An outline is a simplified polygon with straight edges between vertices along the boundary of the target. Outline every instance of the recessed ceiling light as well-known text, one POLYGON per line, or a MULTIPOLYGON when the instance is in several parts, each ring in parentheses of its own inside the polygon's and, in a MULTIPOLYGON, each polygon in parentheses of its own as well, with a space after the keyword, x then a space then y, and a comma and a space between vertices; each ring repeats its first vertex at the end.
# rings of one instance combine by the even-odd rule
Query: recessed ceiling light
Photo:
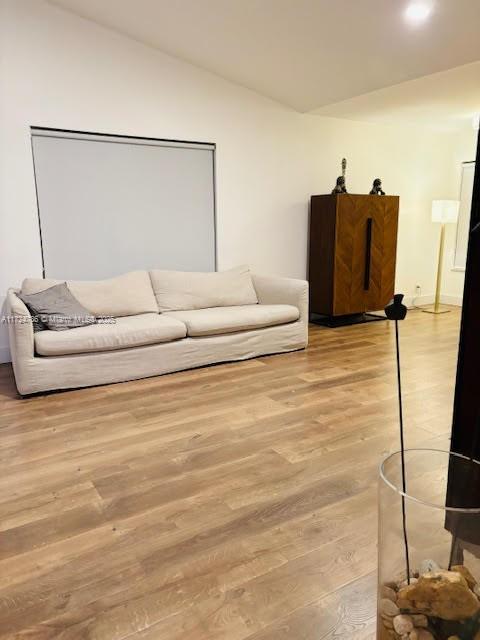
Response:
POLYGON ((404 13, 404 16, 407 21, 414 25, 420 24, 426 21, 430 16, 432 12, 433 7, 431 2, 423 1, 416 1, 410 3, 407 7, 404 13))

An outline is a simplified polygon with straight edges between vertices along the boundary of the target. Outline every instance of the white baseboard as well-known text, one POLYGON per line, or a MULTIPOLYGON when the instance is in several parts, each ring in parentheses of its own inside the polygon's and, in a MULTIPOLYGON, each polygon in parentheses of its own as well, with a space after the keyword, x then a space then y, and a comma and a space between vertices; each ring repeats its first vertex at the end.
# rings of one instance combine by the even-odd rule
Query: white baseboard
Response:
POLYGON ((441 302, 445 304, 457 306, 461 307, 463 304, 463 298, 460 296, 454 296, 446 294, 445 294, 441 296, 441 302))
MULTIPOLYGON (((435 298, 434 293, 430 295, 412 296, 405 296, 404 302, 409 308, 430 305, 434 303, 435 298)), ((458 296, 454 296, 447 294, 442 294, 440 299, 442 304, 462 307, 462 297, 458 296)))

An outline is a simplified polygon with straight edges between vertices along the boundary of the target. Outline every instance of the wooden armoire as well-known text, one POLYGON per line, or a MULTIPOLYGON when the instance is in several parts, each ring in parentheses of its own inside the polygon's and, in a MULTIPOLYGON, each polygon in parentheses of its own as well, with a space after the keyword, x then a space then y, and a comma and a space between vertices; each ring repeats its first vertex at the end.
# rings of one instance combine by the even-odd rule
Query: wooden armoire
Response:
POLYGON ((309 237, 309 263, 310 311, 313 322, 320 316, 340 325, 343 318, 346 324, 349 317, 360 316, 363 320, 365 312, 382 310, 394 295, 399 200, 399 196, 336 194, 332 195, 316 195, 311 198, 309 237))

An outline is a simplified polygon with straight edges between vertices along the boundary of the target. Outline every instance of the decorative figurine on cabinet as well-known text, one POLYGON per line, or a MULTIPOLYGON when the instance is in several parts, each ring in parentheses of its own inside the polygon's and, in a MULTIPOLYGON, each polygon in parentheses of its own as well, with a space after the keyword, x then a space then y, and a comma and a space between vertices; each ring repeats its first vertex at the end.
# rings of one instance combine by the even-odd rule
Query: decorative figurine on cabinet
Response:
POLYGON ((344 157, 341 164, 342 170, 342 175, 337 178, 335 187, 332 191, 332 194, 336 194, 347 193, 346 184, 346 171, 347 161, 344 157))
POLYGON ((332 194, 336 194, 347 193, 347 191, 345 183, 345 179, 343 176, 339 176, 336 181, 336 185, 332 191, 332 194))
POLYGON ((371 195, 378 195, 383 196, 386 194, 385 193, 382 189, 382 184, 381 179, 377 178, 373 181, 372 190, 368 193, 371 195))

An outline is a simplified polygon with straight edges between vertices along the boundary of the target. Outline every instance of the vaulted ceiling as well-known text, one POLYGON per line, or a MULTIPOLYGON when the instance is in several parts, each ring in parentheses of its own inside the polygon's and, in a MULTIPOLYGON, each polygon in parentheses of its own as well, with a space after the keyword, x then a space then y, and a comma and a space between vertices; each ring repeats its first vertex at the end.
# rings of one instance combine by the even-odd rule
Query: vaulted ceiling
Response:
MULTIPOLYGON (((309 111, 349 117, 357 107, 364 111, 373 98, 383 108, 383 102, 411 100, 419 87, 407 86, 405 97, 397 87, 391 95, 388 88, 480 60, 480 0, 424 0, 432 5, 431 17, 423 23, 414 25, 404 20, 404 13, 411 0, 49 0, 54 4, 269 97, 302 112, 309 111), (371 96, 358 104, 350 101, 366 94, 371 96)), ((457 76, 457 90, 465 90, 475 103, 480 97, 479 67, 474 65, 457 76)), ((448 82, 440 78, 441 91, 448 88, 448 82)))

